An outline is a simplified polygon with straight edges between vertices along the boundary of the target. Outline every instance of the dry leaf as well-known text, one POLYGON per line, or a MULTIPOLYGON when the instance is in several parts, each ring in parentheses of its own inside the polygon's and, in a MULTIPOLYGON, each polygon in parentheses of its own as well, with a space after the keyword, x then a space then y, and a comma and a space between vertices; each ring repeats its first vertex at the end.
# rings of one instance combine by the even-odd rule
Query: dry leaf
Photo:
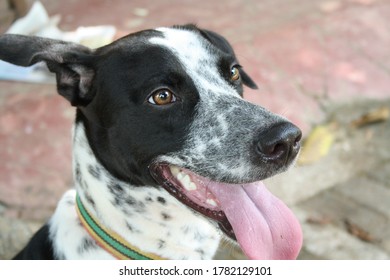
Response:
POLYGON ((346 219, 345 222, 344 220, 348 232, 352 235, 358 238, 363 241, 372 243, 373 242, 377 241, 376 240, 371 234, 363 229, 362 228, 346 219))
POLYGON ((359 118, 355 120, 351 123, 353 127, 360 127, 371 124, 388 120, 390 116, 390 110, 387 106, 383 106, 368 112, 369 113, 363 115, 359 118))
POLYGON ((336 126, 334 122, 329 124, 316 126, 304 142, 300 156, 298 160, 298 164, 309 164, 313 163, 317 161, 321 158, 327 155, 334 140, 334 131, 336 126))

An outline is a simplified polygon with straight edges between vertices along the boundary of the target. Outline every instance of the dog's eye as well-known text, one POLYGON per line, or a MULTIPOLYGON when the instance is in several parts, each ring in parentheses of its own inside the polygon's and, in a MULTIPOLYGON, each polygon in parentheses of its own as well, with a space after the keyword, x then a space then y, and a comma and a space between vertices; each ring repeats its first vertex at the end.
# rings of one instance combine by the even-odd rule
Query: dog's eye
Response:
POLYGON ((231 69, 230 77, 231 81, 236 81, 240 79, 240 75, 239 70, 237 66, 233 66, 231 69))
POLYGON ((170 91, 166 89, 161 89, 152 94, 148 100, 149 103, 157 105, 167 105, 176 101, 176 98, 174 94, 170 91))

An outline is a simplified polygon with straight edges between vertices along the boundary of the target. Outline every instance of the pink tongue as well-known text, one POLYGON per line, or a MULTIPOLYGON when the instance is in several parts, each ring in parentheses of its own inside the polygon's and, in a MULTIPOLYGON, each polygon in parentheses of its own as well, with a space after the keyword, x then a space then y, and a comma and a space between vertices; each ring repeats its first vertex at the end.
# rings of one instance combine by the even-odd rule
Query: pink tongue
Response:
POLYGON ((300 225, 296 218, 288 207, 280 200, 274 196, 268 191, 263 183, 259 182, 242 185, 233 185, 209 182, 208 187, 218 200, 234 231, 238 242, 242 249, 249 259, 295 259, 299 253, 302 243, 302 234, 300 225))

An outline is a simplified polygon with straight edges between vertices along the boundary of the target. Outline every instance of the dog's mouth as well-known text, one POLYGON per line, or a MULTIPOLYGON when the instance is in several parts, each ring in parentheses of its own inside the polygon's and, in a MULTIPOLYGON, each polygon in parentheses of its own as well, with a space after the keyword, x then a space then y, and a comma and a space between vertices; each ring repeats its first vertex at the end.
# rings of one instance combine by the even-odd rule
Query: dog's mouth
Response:
POLYGON ((296 259, 302 244, 302 232, 298 221, 289 208, 280 200, 274 196, 267 190, 262 182, 257 182, 241 184, 231 184, 213 181, 192 172, 187 169, 164 163, 151 166, 151 173, 155 180, 160 184, 172 195, 184 204, 201 214, 217 222, 221 230, 230 238, 237 241, 242 249, 249 259, 296 259))

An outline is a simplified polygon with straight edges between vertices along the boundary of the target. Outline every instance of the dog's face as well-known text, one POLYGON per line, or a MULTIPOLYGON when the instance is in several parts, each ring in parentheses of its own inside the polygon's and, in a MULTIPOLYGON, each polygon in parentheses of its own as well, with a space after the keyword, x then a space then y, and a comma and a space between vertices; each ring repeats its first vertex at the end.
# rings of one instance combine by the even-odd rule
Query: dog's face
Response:
MULTIPOLYGON (((168 162, 197 171, 203 169, 202 175, 214 178, 223 177, 231 181, 236 168, 222 167, 224 161, 216 158, 212 159, 210 155, 225 157, 228 149, 233 157, 237 158, 247 147, 240 148, 237 141, 244 143, 247 133, 234 129, 228 137, 229 126, 233 126, 241 122, 248 128, 248 115, 252 122, 267 122, 253 117, 257 112, 242 112, 259 108, 242 100, 243 83, 255 89, 256 86, 239 64, 230 46, 222 37, 211 32, 190 28, 160 29, 156 31, 145 31, 122 39, 111 46, 97 51, 102 57, 95 67, 99 69, 94 79, 101 82, 98 86, 91 102, 81 110, 88 119, 86 123, 91 126, 89 137, 101 139, 107 138, 107 145, 92 146, 111 172, 122 179, 138 185, 149 185, 155 183, 150 176, 150 167, 156 162, 168 162), (209 158, 209 168, 204 167, 204 158, 209 158), (221 172, 220 168, 224 168, 230 172, 221 172), (236 149, 229 148, 233 143, 236 149), (110 110, 105 114, 101 113, 110 110)), ((238 173, 238 180, 254 180, 238 173)), ((253 123, 250 128, 259 132, 260 126, 253 123)), ((246 168, 249 159, 245 158, 241 167, 246 168)), ((265 118, 272 116, 264 112, 260 112, 265 118)))
POLYGON ((260 107, 243 100, 243 85, 256 88, 255 84, 242 68, 228 42, 218 34, 190 26, 143 31, 130 35, 95 51, 76 45, 56 41, 15 36, 5 36, 0 39, 0 58, 13 63, 26 66, 44 60, 51 71, 57 74, 58 92, 78 108, 77 122, 84 122, 89 143, 97 158, 110 173, 119 179, 140 187, 148 186, 163 187, 184 204, 215 222, 230 237, 237 240, 248 256, 258 258, 252 247, 279 247, 287 239, 291 248, 278 253, 278 258, 296 255, 301 243, 299 226, 285 206, 267 192, 259 181, 284 170, 294 161, 299 150, 300 130, 284 119, 260 107), (252 225, 252 219, 260 220, 259 225, 252 225), (262 236, 260 241, 253 241, 258 235, 262 236), (265 233, 267 227, 272 229, 265 233))

